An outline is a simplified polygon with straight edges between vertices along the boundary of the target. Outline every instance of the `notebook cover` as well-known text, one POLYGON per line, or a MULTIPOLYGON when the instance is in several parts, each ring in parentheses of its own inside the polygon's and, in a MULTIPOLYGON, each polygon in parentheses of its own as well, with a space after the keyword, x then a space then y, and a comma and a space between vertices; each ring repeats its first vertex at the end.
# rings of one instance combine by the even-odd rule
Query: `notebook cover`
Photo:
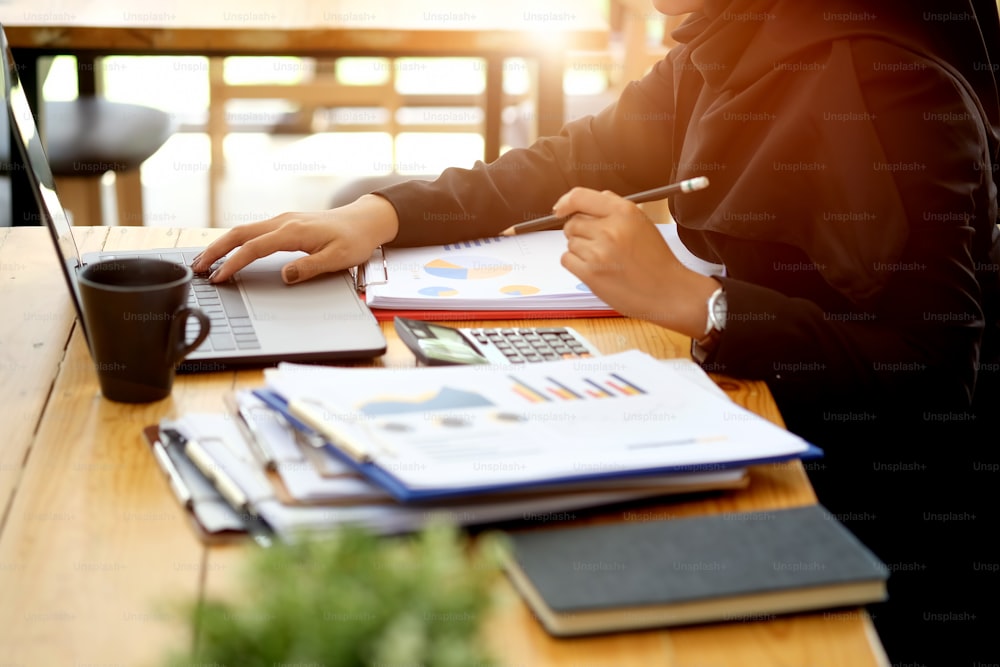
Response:
POLYGON ((656 606, 842 584, 887 580, 887 567, 823 507, 812 505, 789 509, 742 513, 729 513, 681 519, 620 523, 508 533, 513 559, 547 605, 558 615, 652 605, 656 606))

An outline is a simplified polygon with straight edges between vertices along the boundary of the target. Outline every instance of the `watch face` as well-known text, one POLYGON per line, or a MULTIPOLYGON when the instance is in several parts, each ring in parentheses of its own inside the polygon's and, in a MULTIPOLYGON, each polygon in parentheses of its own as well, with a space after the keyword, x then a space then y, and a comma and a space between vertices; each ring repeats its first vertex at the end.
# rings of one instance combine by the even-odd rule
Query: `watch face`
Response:
POLYGON ((712 311, 713 327, 720 329, 725 327, 727 316, 727 301, 726 294, 724 291, 719 293, 712 303, 712 311))
POLYGON ((716 301, 714 305, 714 314, 718 320, 723 321, 726 319, 727 311, 727 303, 725 297, 720 295, 720 297, 716 301))

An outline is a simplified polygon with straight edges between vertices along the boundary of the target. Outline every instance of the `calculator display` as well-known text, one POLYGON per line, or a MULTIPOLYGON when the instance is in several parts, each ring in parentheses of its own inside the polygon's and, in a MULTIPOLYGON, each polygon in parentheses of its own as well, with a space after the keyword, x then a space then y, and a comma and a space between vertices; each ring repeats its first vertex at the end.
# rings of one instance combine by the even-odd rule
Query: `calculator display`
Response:
POLYGON ((452 328, 426 323, 426 328, 434 337, 418 337, 417 341, 424 354, 440 361, 458 364, 483 364, 488 363, 487 359, 478 353, 468 340, 458 331, 452 328))

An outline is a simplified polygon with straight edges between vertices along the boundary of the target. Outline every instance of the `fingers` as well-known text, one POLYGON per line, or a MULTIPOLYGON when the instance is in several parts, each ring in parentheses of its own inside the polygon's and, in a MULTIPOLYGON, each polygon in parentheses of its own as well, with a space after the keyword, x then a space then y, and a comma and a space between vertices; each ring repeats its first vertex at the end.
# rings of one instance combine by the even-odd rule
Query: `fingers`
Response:
POLYGON ((219 259, 235 248, 258 236, 273 231, 281 224, 276 217, 268 220, 248 224, 233 228, 211 243, 196 257, 191 266, 192 270, 197 273, 206 271, 219 259))
POLYGON ((567 251, 561 256, 560 261, 561 265, 585 284, 588 284, 588 279, 590 278, 590 274, 588 262, 575 252, 567 251))
POLYGON ((627 262, 623 260, 622 249, 618 246, 601 243, 586 239, 568 238, 567 251, 561 256, 561 262, 564 267, 586 284, 591 285, 596 281, 620 276, 627 268, 627 262))
MULTIPOLYGON (((595 248, 596 244, 591 240, 575 235, 567 235, 567 248, 566 255, 570 255, 576 257, 585 264, 595 260, 595 248)), ((576 271, 572 271, 576 275, 580 277, 576 271)))
MULTIPOLYGON (((279 225, 277 229, 267 231, 243 241, 241 245, 229 255, 227 259, 210 277, 210 282, 216 283, 228 280, 237 272, 254 261, 278 251, 302 250, 303 232, 300 224, 292 222, 279 225)), ((313 271, 309 275, 314 275, 320 271, 313 271)))
POLYGON ((282 270, 282 278, 287 285, 305 281, 322 274, 343 269, 343 262, 337 260, 331 248, 326 248, 316 253, 293 261, 285 265, 282 270))
POLYGON ((229 280, 239 271, 256 260, 280 251, 295 251, 300 250, 315 254, 288 263, 282 270, 283 280, 287 283, 299 282, 324 272, 342 268, 330 257, 324 258, 321 254, 329 241, 316 234, 316 226, 302 220, 299 214, 284 213, 268 220, 242 225, 232 229, 207 247, 192 263, 192 271, 205 271, 220 258, 229 253, 228 258, 209 277, 210 282, 217 283, 229 280))
POLYGON ((620 227, 623 222, 646 218, 637 205, 610 191, 600 191, 579 187, 575 187, 561 197, 553 208, 555 214, 561 216, 571 216, 563 226, 564 233, 569 238, 575 237, 594 240, 601 234, 607 233, 609 229, 620 227), (611 228, 594 223, 604 221, 612 224, 611 228))
POLYGON ((569 216, 575 214, 585 214, 594 217, 605 217, 611 215, 619 205, 619 202, 626 202, 623 198, 609 191, 598 191, 581 187, 575 187, 558 199, 553 209, 554 214, 561 216, 569 216))

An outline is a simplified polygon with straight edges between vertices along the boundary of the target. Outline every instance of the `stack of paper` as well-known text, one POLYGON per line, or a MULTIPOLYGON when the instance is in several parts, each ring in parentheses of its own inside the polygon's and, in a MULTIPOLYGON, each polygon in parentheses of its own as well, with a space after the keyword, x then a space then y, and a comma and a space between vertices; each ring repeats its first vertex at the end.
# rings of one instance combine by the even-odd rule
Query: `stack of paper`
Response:
POLYGON ((577 278, 561 266, 559 259, 566 249, 566 239, 561 231, 545 231, 522 236, 484 238, 440 246, 385 249, 384 273, 379 256, 369 263, 365 272, 367 278, 366 301, 373 308, 399 309, 474 310, 609 310, 608 306, 577 278))
MULTIPOLYGON (((560 229, 517 236, 485 238, 445 245, 410 248, 389 248, 376 254, 363 269, 367 304, 374 309, 505 311, 598 311, 611 312, 609 307, 575 276, 561 266, 561 256, 567 251, 566 238, 560 229)), ((721 274, 722 266, 703 262, 688 252, 678 238, 675 224, 657 225, 666 242, 683 263, 694 270, 707 274, 721 274)))
POLYGON ((266 371, 267 387, 235 393, 228 413, 192 413, 159 424, 146 434, 181 500, 191 511, 204 534, 247 530, 262 540, 267 532, 286 538, 298 533, 357 523, 382 534, 416 530, 441 513, 457 524, 468 525, 548 517, 564 512, 662 495, 745 486, 747 465, 819 454, 808 443, 732 403, 698 366, 687 360, 660 361, 639 351, 583 360, 563 360, 520 366, 465 366, 410 369, 342 368, 285 364, 266 371))
POLYGON ((321 531, 347 524, 361 525, 377 533, 389 534, 416 530, 438 515, 460 525, 475 525, 502 521, 567 518, 563 512, 670 494, 745 487, 745 470, 731 470, 680 475, 667 475, 566 486, 559 489, 483 496, 471 499, 407 505, 397 502, 389 493, 341 461, 322 441, 312 442, 312 436, 289 425, 280 414, 270 410, 247 391, 235 395, 239 408, 237 413, 191 413, 148 430, 147 435, 182 504, 187 507, 202 538, 207 541, 249 531, 258 541, 267 542, 274 533, 285 540, 300 532, 321 531))
POLYGON ((460 366, 394 370, 359 368, 329 368, 288 364, 266 371, 267 389, 255 393, 294 423, 319 434, 343 461, 403 502, 456 497, 669 474, 716 471, 811 454, 809 443, 731 402, 693 362, 682 360, 663 362, 637 350, 585 360, 560 360, 523 366, 460 366))

